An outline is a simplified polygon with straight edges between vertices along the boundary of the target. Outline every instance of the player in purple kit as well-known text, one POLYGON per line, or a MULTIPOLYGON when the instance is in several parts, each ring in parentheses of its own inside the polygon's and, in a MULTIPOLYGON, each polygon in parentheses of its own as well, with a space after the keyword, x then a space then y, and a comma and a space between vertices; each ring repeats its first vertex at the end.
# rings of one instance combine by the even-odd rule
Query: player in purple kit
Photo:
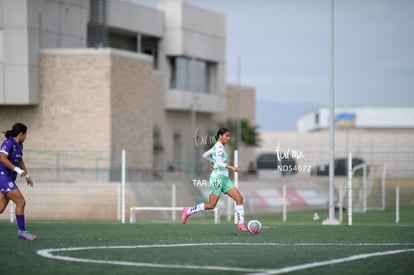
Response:
POLYGON ((26 201, 15 182, 17 174, 25 178, 28 185, 33 186, 33 182, 28 173, 23 160, 23 142, 25 141, 28 127, 21 123, 17 123, 13 125, 12 129, 5 132, 6 139, 2 144, 0 148, 0 213, 3 213, 9 202, 11 199, 16 205, 15 213, 18 227, 18 238, 26 240, 37 240, 36 236, 26 231, 25 224, 24 210, 26 201))

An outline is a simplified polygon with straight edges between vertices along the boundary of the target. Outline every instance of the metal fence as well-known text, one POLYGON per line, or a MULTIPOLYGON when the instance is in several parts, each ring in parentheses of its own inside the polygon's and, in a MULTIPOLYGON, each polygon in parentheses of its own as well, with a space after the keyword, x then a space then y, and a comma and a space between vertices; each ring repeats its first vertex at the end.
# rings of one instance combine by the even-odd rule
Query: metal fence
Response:
MULTIPOLYGON (((25 162, 35 183, 34 188, 27 187, 21 178, 17 182, 27 201, 26 212, 27 220, 121 220, 121 215, 125 215, 128 221, 130 207, 178 207, 196 204, 207 199, 209 190, 208 185, 209 172, 207 164, 196 170, 192 170, 192 165, 180 160, 167 160, 160 157, 161 161, 154 166, 154 158, 137 151, 127 151, 125 195, 125 214, 122 210, 121 176, 122 172, 121 152, 43 152, 26 150, 24 156, 25 162), (146 167, 158 167, 150 170, 146 167)), ((285 214, 299 210, 322 210, 327 208, 329 179, 327 175, 328 152, 303 152, 296 154, 289 154, 276 156, 276 160, 266 169, 260 169, 255 161, 253 168, 242 167, 237 184, 243 195, 247 215, 256 215, 275 214, 275 222, 289 221, 285 214), (283 162, 284 157, 289 158, 291 162, 283 162)), ((354 152, 352 157, 363 161, 354 166, 353 189, 352 193, 354 210, 360 213, 395 209, 397 200, 400 207, 410 207, 414 209, 414 152, 354 152)), ((335 204, 337 208, 346 211, 348 206, 347 179, 347 172, 340 167, 342 159, 346 159, 347 154, 343 152, 336 152, 335 157, 338 162, 335 178, 335 204)), ((177 215, 168 211, 137 213, 136 220, 170 221, 177 219, 177 215)), ((222 198, 218 206, 222 220, 231 220, 233 204, 226 198, 222 198)), ((10 219, 13 210, 10 205, 7 211, 0 216, 2 220, 10 219)), ((207 222, 213 222, 213 213, 198 215, 207 222)), ((337 217, 343 214, 338 210, 337 217)), ((259 154, 276 152, 257 152, 259 154)), ((402 216, 401 223, 406 218, 402 216)))

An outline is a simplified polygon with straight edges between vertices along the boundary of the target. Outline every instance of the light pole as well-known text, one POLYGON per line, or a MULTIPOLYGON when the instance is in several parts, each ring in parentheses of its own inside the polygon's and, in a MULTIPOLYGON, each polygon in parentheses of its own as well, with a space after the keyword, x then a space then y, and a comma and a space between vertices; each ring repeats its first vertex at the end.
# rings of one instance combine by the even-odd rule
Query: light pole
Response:
MULTIPOLYGON (((190 78, 189 83, 189 89, 192 94, 191 113, 191 128, 192 134, 191 136, 195 135, 196 123, 196 115, 197 117, 196 110, 198 98, 198 96, 194 93, 196 93, 197 85, 197 80, 196 63, 194 58, 190 58, 190 69, 189 74, 190 78)), ((193 143, 191 155, 191 160, 194 173, 195 172, 197 168, 196 145, 194 144, 193 143)))
POLYGON ((335 117, 334 110, 334 0, 331 0, 331 13, 330 24, 331 28, 330 35, 330 94, 329 122, 329 199, 328 203, 329 207, 329 212, 328 219, 323 221, 323 224, 339 224, 339 221, 335 219, 334 193, 334 138, 334 122, 335 117))
POLYGON ((237 147, 236 147, 239 153, 239 157, 240 159, 240 154, 241 148, 242 138, 241 111, 241 59, 242 58, 238 57, 237 62, 237 86, 238 94, 237 109, 238 113, 237 128, 237 147))

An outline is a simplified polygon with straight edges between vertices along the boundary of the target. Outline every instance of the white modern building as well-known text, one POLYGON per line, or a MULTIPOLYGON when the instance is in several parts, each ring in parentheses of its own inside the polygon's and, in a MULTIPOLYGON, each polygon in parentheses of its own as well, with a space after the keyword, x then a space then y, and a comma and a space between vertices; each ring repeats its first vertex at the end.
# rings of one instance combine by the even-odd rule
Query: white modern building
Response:
POLYGON ((30 131, 30 138, 24 148, 43 151, 71 150, 108 152, 106 158, 115 158, 125 149, 138 154, 129 164, 137 168, 152 169, 155 165, 164 170, 170 161, 184 162, 197 169, 202 153, 210 144, 194 144, 195 135, 206 136, 217 130, 217 124, 229 118, 245 118, 255 125, 255 88, 227 85, 225 72, 226 60, 226 19, 223 14, 193 6, 182 0, 159 0, 156 7, 150 7, 123 0, 0 0, 0 117, 0 129, 6 130, 17 121, 26 122, 30 131), (228 98, 243 98, 239 101, 242 106, 235 106, 228 98), (162 153, 155 156, 155 149, 162 149, 162 153))
MULTIPOLYGON (((366 106, 356 107, 351 106, 347 107, 335 107, 335 119, 336 127, 343 128, 368 129, 389 129, 393 130, 402 129, 414 129, 414 106, 388 107, 390 106, 366 106)), ((297 125, 298 132, 306 132, 322 130, 329 128, 329 117, 330 115, 328 107, 321 107, 298 118, 297 125)))
MULTIPOLYGON (((348 158, 348 153, 352 153, 353 157, 361 158, 372 167, 387 167, 387 175, 394 177, 412 178, 413 164, 412 157, 414 153, 414 106, 395 107, 367 106, 361 107, 355 106, 335 107, 334 144, 335 158, 348 158)), ((304 157, 297 162, 314 167, 328 162, 328 155, 330 146, 329 123, 329 107, 321 107, 298 118, 296 132, 261 132, 262 144, 257 154, 281 151, 300 151, 304 157)))

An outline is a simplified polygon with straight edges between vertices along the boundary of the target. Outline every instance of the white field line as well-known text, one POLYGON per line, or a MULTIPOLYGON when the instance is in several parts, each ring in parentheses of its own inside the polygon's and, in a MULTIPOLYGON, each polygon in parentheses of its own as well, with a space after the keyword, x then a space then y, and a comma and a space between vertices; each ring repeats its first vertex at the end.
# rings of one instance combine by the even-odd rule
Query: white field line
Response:
POLYGON ((363 243, 349 244, 327 243, 302 243, 294 244, 272 243, 190 243, 186 244, 171 244, 124 246, 109 246, 87 247, 74 247, 38 250, 37 254, 44 257, 57 260, 86 263, 105 264, 142 267, 159 268, 194 269, 225 271, 249 272, 252 274, 262 275, 266 274, 279 274, 321 266, 353 261, 378 256, 382 256, 407 252, 413 252, 414 248, 362 254, 325 261, 311 263, 277 269, 266 269, 235 267, 201 265, 163 264, 140 262, 115 261, 101 260, 54 255, 55 252, 62 252, 88 250, 119 249, 160 248, 180 247, 203 246, 413 246, 414 243, 363 243))
POLYGON ((87 250, 104 249, 123 249, 146 248, 157 248, 180 247, 196 246, 209 245, 218 245, 211 243, 206 243, 202 244, 183 244, 161 245, 148 245, 126 246, 114 246, 92 247, 77 247, 71 248, 49 249, 45 249, 37 251, 37 254, 47 258, 75 262, 89 263, 106 264, 129 266, 161 268, 191 269, 199 269, 221 271, 255 272, 262 271, 267 271, 267 269, 249 269, 238 267, 214 266, 185 265, 173 264, 161 264, 142 262, 111 261, 80 258, 53 255, 52 252, 73 251, 87 250))
POLYGON ((393 250, 380 252, 361 254, 351 256, 342 258, 335 259, 324 261, 316 262, 305 264, 287 267, 282 268, 278 269, 270 270, 263 272, 252 273, 248 275, 273 275, 287 273, 295 271, 308 269, 316 267, 324 266, 328 265, 337 264, 353 261, 364 259, 372 257, 383 256, 397 254, 407 252, 414 252, 414 247, 413 249, 409 249, 393 250))

